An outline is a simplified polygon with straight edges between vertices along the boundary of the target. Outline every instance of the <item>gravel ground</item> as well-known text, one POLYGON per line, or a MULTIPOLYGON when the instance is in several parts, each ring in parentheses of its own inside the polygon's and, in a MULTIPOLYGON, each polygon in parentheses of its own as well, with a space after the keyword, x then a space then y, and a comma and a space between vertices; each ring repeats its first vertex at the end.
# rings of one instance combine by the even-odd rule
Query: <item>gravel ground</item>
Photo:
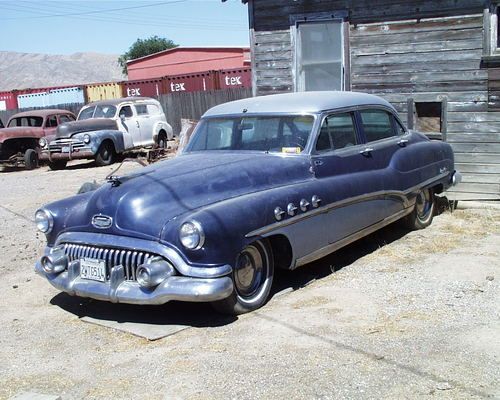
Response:
MULTIPOLYGON (((276 294, 263 309, 237 318, 218 317, 208 305, 172 303, 156 307, 116 305, 72 297, 59 293, 33 272, 34 261, 43 250, 44 238, 35 232, 32 215, 39 205, 75 193, 84 181, 103 179, 113 167, 94 168, 89 163, 73 163, 68 170, 53 172, 44 167, 37 170, 0 172, 0 272, 4 278, 0 281, 0 398, 6 399, 22 391, 60 395, 62 399, 161 399, 182 398, 199 399, 226 398, 411 399, 415 398, 452 399, 500 398, 500 210, 484 208, 459 210, 441 213, 428 229, 411 233, 393 225, 330 256, 294 272, 281 272, 277 277, 276 294), (175 322, 193 326, 175 335, 152 342, 121 332, 82 322, 79 318, 85 315, 155 323, 175 322)), ((141 167, 132 164, 123 166, 124 171, 141 167)))

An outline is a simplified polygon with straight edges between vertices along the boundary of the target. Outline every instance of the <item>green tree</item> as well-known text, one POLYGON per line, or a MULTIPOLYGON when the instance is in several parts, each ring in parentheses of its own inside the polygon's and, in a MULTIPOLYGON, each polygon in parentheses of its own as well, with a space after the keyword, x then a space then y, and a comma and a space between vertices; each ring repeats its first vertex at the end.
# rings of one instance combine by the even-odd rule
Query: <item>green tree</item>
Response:
POLYGON ((178 45, 171 40, 165 38, 161 38, 155 35, 150 37, 146 39, 137 39, 126 52, 119 57, 118 61, 122 68, 123 73, 127 75, 127 61, 139 58, 162 51, 168 49, 178 47, 178 45))

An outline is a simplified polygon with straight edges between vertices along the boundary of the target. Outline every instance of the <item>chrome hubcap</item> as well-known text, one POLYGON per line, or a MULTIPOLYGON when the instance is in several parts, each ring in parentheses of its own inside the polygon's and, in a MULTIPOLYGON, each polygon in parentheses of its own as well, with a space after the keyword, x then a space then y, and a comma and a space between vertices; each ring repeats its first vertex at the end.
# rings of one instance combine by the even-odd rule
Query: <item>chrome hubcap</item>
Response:
POLYGON ((431 195, 429 190, 425 190, 421 192, 417 195, 416 201, 416 205, 417 217, 421 219, 424 219, 428 214, 430 210, 431 206, 431 199, 430 197, 431 195))
POLYGON ((262 283, 263 272, 264 268, 264 261, 261 252, 254 246, 249 246, 243 250, 238 259, 234 275, 236 288, 239 294, 244 297, 250 297, 258 291, 262 283))

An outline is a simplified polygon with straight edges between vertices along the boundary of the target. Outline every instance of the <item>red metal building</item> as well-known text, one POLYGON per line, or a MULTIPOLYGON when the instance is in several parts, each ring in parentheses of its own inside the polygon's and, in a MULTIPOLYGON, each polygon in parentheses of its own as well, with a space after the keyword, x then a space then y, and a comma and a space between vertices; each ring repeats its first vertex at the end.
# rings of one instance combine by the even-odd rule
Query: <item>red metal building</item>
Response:
POLYGON ((177 47, 127 62, 128 76, 128 80, 137 80, 159 78, 164 76, 192 74, 194 73, 225 69, 236 69, 250 66, 250 51, 248 47, 215 47, 211 48, 197 47, 177 47))

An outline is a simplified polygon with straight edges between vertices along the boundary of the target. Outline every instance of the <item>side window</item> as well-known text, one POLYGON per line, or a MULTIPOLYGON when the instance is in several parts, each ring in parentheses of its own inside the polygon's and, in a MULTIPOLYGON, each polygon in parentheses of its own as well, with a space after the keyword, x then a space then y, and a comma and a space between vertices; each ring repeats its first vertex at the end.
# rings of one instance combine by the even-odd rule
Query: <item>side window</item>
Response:
POLYGON ((47 117, 46 126, 47 128, 56 127, 57 127, 58 123, 57 121, 57 117, 56 115, 52 115, 52 116, 47 117))
POLYGON ((120 110, 119 115, 121 119, 122 115, 124 118, 129 118, 133 116, 133 112, 131 106, 123 106, 120 110))
POLYGON ((148 112, 147 105, 143 104, 137 104, 136 106, 135 104, 136 111, 139 116, 148 115, 148 112))
POLYGON ((74 121, 74 118, 70 117, 69 115, 63 114, 59 116, 59 120, 61 124, 64 123, 74 121))
POLYGON ((394 119, 395 124, 396 128, 396 131, 397 135, 405 135, 406 133, 405 129, 401 124, 395 117, 394 119))
POLYGON ((388 112, 381 110, 364 110, 360 111, 361 119, 363 127, 367 142, 371 142, 391 137, 396 136, 391 121, 391 116, 388 112))
POLYGON ((148 112, 150 115, 154 115, 159 114, 159 109, 157 105, 153 104, 147 104, 147 108, 148 112))
POLYGON ((339 114, 328 116, 323 122, 316 146, 316 151, 321 152, 333 150, 337 150, 356 145, 357 143, 355 127, 351 113, 345 113, 343 114, 339 114))

